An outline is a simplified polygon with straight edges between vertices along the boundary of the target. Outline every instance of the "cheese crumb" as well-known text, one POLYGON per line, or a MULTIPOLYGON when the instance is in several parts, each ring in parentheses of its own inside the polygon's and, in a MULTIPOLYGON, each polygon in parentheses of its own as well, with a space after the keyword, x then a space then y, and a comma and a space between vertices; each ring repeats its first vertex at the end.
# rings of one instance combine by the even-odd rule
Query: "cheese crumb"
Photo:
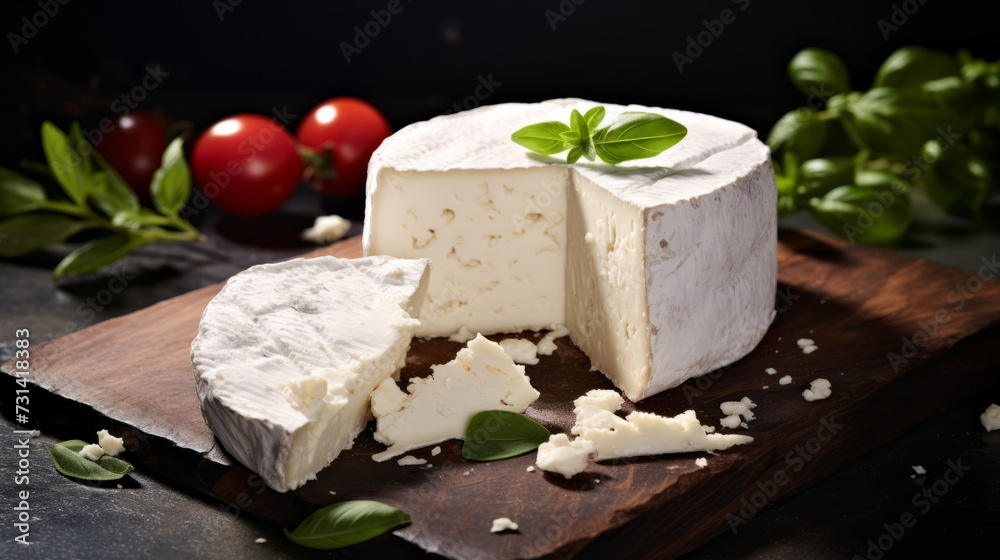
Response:
POLYGON ((740 426, 741 422, 739 415, 734 414, 725 417, 720 420, 720 426, 727 428, 734 429, 740 426))
POLYGON ((805 390, 802 394, 806 401, 811 401, 825 399, 832 394, 830 381, 822 378, 817 378, 810 383, 810 388, 805 390))
POLYGON ((262 537, 260 538, 255 539, 255 543, 259 544, 263 544, 267 542, 267 539, 262 537))
POLYGON ((915 472, 918 475, 922 475, 926 474, 926 470, 920 465, 916 465, 911 467, 915 472))
POLYGON ((737 415, 741 416, 746 420, 754 420, 754 415, 751 409, 755 408, 756 404, 751 401, 748 397, 744 397, 739 401, 728 401, 721 403, 720 407, 723 414, 728 415, 737 415))
POLYGON ((491 532, 496 533, 507 531, 518 531, 518 524, 505 517, 493 519, 493 522, 491 532))
POLYGON ((529 340, 525 339, 510 338, 502 340, 499 344, 504 351, 514 362, 519 364, 534 365, 538 364, 539 360, 537 357, 537 346, 529 340))
POLYGON ((801 348, 805 348, 809 346, 814 345, 815 343, 812 339, 802 338, 797 340, 797 345, 801 348))
POLYGON ((351 228, 351 222, 338 215, 332 215, 328 216, 321 216, 316 218, 312 227, 301 232, 301 238, 306 241, 310 241, 320 244, 328 244, 343 238, 351 228))
POLYGON ((105 453, 99 444, 88 444, 79 451, 79 455, 91 461, 98 461, 105 453))
POLYGON ((427 463, 426 459, 417 458, 411 455, 406 455, 397 461, 398 465, 402 466, 419 465, 423 465, 427 463))
POLYGON ((810 354, 817 350, 818 350, 818 346, 814 345, 805 346, 802 350, 804 354, 810 354))
POLYGON ((571 441, 567 435, 561 433, 551 435, 548 441, 541 444, 538 448, 536 462, 539 468, 546 471, 560 474, 568 479, 585 470, 590 457, 594 452, 594 444, 590 441, 578 437, 571 441))
POLYGON ((552 355, 558 347, 555 343, 555 339, 566 336, 570 333, 565 326, 557 324, 550 327, 550 332, 543 336, 541 340, 537 344, 537 355, 552 355))
POLYGON ((770 368, 770 367, 765 370, 765 372, 769 375, 773 375, 777 373, 777 370, 774 368, 770 368))
POLYGON ((787 385, 792 383, 792 379, 790 375, 786 375, 779 379, 779 384, 782 385, 787 385))
POLYGON ((458 332, 449 336, 448 339, 454 342, 465 343, 471 340, 477 336, 477 334, 471 332, 463 325, 458 332))
POLYGON ((528 466, 526 470, 528 472, 533 472, 535 471, 535 467, 533 466, 528 466))
POLYGON ((31 438, 35 438, 40 437, 41 433, 39 430, 34 430, 30 431, 29 435, 31 438))
POLYGON ((1000 405, 992 404, 981 414, 980 419, 982 424, 987 431, 991 431, 1000 429, 1000 405))
POLYGON ((116 456, 121 452, 125 450, 122 438, 116 437, 109 434, 108 430, 101 430, 97 432, 98 440, 98 444, 102 449, 104 453, 112 457, 116 456))
POLYGON ((764 385, 763 387, 762 385, 762 389, 766 390, 770 388, 769 387, 768 385, 764 385))
POLYGON ((697 466, 701 468, 706 468, 707 466, 707 459, 704 457, 700 457, 695 460, 696 467, 697 466))
POLYGON ((440 454, 441 452, 441 447, 439 446, 435 446, 431 451, 431 456, 436 456, 440 454))

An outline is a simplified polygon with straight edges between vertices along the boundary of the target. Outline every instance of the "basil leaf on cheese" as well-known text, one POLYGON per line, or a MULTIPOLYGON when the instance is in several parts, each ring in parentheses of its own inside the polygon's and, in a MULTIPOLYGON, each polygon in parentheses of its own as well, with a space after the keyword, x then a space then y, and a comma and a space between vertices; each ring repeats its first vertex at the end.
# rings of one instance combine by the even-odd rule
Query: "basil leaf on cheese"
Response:
POLYGON ((570 126, 560 122, 552 121, 527 126, 520 129, 512 134, 511 139, 518 144, 528 149, 544 155, 550 155, 562 152, 572 147, 563 138, 563 133, 571 132, 570 126))
POLYGON ((88 444, 81 440, 69 440, 47 448, 48 452, 58 472, 66 476, 84 480, 107 481, 120 479, 135 468, 128 462, 104 454, 98 461, 91 461, 78 453, 88 444))
POLYGON ((597 154, 603 161, 614 164, 628 160, 652 157, 675 145, 687 135, 687 129, 683 125, 665 117, 654 113, 627 112, 621 114, 610 126, 597 132, 594 142, 597 154))
POLYGON ((284 527, 283 532, 290 540, 302 546, 315 549, 336 549, 366 541, 393 529, 411 522, 410 516, 402 510, 374 501, 357 500, 343 502, 324 507, 314 512, 304 520, 292 531, 284 527))
POLYGON ((518 413, 500 410, 490 410, 477 413, 471 418, 466 431, 462 454, 465 459, 481 461, 490 461, 509 458, 527 453, 534 450, 542 443, 548 441, 550 434, 549 430, 532 420, 518 413))

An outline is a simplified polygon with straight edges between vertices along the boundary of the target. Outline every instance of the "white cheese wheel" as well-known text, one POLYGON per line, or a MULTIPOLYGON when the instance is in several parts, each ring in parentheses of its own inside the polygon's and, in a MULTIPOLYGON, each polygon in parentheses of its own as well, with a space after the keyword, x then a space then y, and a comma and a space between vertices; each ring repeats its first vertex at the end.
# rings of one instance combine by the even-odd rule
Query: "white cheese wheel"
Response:
POLYGON ((574 343, 632 400, 639 400, 739 359, 757 346, 773 319, 776 282, 776 187, 768 149, 747 126, 706 115, 662 108, 607 105, 607 123, 624 111, 656 112, 684 124, 690 132, 679 144, 655 157, 611 165, 584 161, 571 165, 530 153, 510 140, 510 134, 525 125, 552 120, 567 122, 572 108, 583 112, 599 104, 577 98, 536 103, 487 106, 410 125, 387 139, 373 155, 369 169, 364 245, 366 254, 431 258, 435 269, 424 306, 420 336, 449 336, 463 329, 486 334, 566 326, 574 343))

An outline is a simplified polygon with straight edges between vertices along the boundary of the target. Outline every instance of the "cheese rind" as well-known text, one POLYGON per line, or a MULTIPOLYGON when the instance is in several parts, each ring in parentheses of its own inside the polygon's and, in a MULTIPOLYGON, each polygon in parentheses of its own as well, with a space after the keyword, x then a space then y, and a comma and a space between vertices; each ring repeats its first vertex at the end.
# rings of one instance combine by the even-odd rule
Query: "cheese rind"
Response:
POLYGON ((598 104, 574 98, 531 104, 502 104, 416 123, 388 138, 370 159, 364 243, 365 253, 431 258, 435 265, 421 336, 449 336, 463 327, 486 334, 542 329, 565 323, 574 342, 631 399, 636 401, 741 358, 756 346, 773 320, 776 279, 776 186, 768 148, 745 126, 706 115, 659 108, 607 105, 608 121, 624 111, 656 112, 683 123, 690 131, 683 141, 656 157, 610 165, 599 163, 564 164, 552 157, 530 156, 510 139, 510 133, 527 124, 565 119, 574 108, 584 112, 598 104))
POLYGON ((373 455, 374 461, 383 461, 413 449, 439 443, 452 438, 463 439, 469 421, 475 413, 486 410, 505 410, 520 413, 540 396, 532 386, 523 366, 515 364, 497 343, 477 334, 449 363, 432 366, 432 374, 428 377, 411 379, 406 392, 402 391, 393 379, 385 379, 371 394, 372 411, 377 421, 375 439, 388 446, 387 450, 373 455))
POLYGON ((351 260, 321 257, 253 267, 232 277, 205 310, 191 352, 197 391, 205 420, 225 448, 275 490, 283 492, 301 486, 351 445, 369 418, 369 394, 383 380, 397 372, 419 323, 417 319, 425 294, 429 261, 374 257, 351 260))

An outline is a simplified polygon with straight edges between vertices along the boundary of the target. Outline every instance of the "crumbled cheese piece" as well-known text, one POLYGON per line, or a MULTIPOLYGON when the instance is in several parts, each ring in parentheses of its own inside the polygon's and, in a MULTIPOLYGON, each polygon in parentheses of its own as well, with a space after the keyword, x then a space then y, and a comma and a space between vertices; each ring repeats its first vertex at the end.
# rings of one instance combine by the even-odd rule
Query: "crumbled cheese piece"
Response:
POLYGON ((725 428, 734 429, 740 426, 741 422, 739 415, 734 414, 725 417, 720 420, 720 425, 725 428))
POLYGON ((822 378, 817 378, 810 383, 810 388, 803 391, 803 397, 808 401, 812 401, 824 399, 828 397, 832 394, 830 381, 822 378))
POLYGON ((528 466, 526 470, 528 472, 533 472, 535 471, 535 467, 533 466, 528 466))
POLYGON ((805 346, 802 350, 804 354, 810 354, 817 350, 818 350, 818 346, 814 345, 805 346))
POLYGON ((800 348, 804 348, 815 344, 815 343, 812 339, 802 338, 797 340, 797 344, 800 348))
POLYGON ((507 355, 516 363, 530 365, 536 365, 540 361, 537 357, 537 346, 529 340, 525 339, 510 338, 502 340, 499 344, 507 355))
POLYGON ((34 430, 30 431, 29 435, 31 438, 35 438, 40 437, 41 433, 39 430, 34 430))
POLYGON ((765 390, 769 389, 769 385, 766 385, 762 386, 762 389, 765 390))
POLYGON ((538 448, 536 462, 539 468, 546 471, 561 474, 568 479, 577 474, 584 471, 591 455, 594 451, 594 444, 590 441, 578 437, 571 441, 566 434, 561 433, 551 435, 548 441, 541 444, 538 448))
POLYGON ((416 448, 434 445, 449 439, 464 437, 470 418, 482 410, 503 410, 521 413, 541 395, 532 386, 523 366, 515 364, 497 343, 478 335, 448 363, 432 366, 431 376, 411 379, 405 393, 391 377, 382 381, 371 394, 371 411, 377 422, 375 440, 390 447, 385 451, 372 456, 375 461, 382 461, 416 448))
POLYGON ((982 424, 987 431, 991 431, 1000 429, 1000 405, 992 404, 981 414, 980 419, 982 424))
POLYGON ((915 472, 918 475, 922 475, 926 474, 926 470, 920 465, 915 465, 911 467, 915 472))
POLYGON ((554 340, 569 335, 569 330, 563 325, 553 325, 548 333, 542 337, 537 344, 537 355, 552 355, 557 348, 554 340))
POLYGON ((723 414, 730 415, 737 415, 741 416, 746 420, 754 420, 754 415, 751 410, 756 407, 756 404, 751 401, 748 397, 744 397, 739 401, 728 401, 721 403, 720 407, 723 414))
POLYGON ((267 542, 267 539, 262 537, 260 538, 255 539, 255 543, 259 544, 263 544, 267 542))
POLYGON ((792 383, 792 378, 790 375, 786 375, 779 379, 779 384, 782 385, 787 385, 792 383))
POLYGON ((740 425, 741 428, 746 429, 748 428, 748 424, 744 421, 745 422, 741 422, 740 425))
POLYGON ((697 466, 703 468, 707 467, 707 459, 704 457, 700 457, 695 460, 696 467, 697 466))
POLYGON ((398 460, 397 463, 401 466, 419 465, 423 465, 428 462, 424 459, 415 457, 411 455, 406 455, 398 460))
POLYGON ((518 527, 517 523, 513 522, 508 518, 504 517, 502 518, 498 518, 494 520, 492 525, 491 532, 497 533, 509 530, 510 531, 517 531, 518 527))
POLYGON ((114 457, 124 450, 123 439, 110 435, 107 430, 101 430, 97 432, 99 446, 101 447, 105 454, 114 457))
POLYGON ((777 370, 774 368, 770 368, 770 367, 765 370, 765 372, 769 375, 773 375, 777 373, 777 370))
POLYGON ((574 401, 576 421, 571 431, 582 438, 593 442, 599 460, 612 458, 729 448, 734 445, 749 443, 754 439, 748 436, 724 434, 709 434, 691 409, 673 417, 667 417, 645 412, 633 411, 624 419, 614 413, 624 404, 624 400, 617 392, 610 390, 592 390, 574 401))
POLYGON ((103 450, 100 445, 96 444, 88 444, 79 451, 79 455, 91 461, 97 461, 105 454, 103 450))
POLYGON ((316 218, 312 227, 301 232, 301 238, 306 241, 311 241, 320 244, 328 244, 343 238, 351 228, 351 222, 338 215, 332 215, 328 216, 321 216, 316 218))
POLYGON ((471 340, 477 336, 477 334, 470 331, 463 325, 458 332, 453 334, 448 337, 449 340, 454 342, 465 343, 471 340))
POLYGON ((441 447, 439 446, 435 446, 431 451, 431 456, 436 456, 440 454, 441 452, 441 447))

